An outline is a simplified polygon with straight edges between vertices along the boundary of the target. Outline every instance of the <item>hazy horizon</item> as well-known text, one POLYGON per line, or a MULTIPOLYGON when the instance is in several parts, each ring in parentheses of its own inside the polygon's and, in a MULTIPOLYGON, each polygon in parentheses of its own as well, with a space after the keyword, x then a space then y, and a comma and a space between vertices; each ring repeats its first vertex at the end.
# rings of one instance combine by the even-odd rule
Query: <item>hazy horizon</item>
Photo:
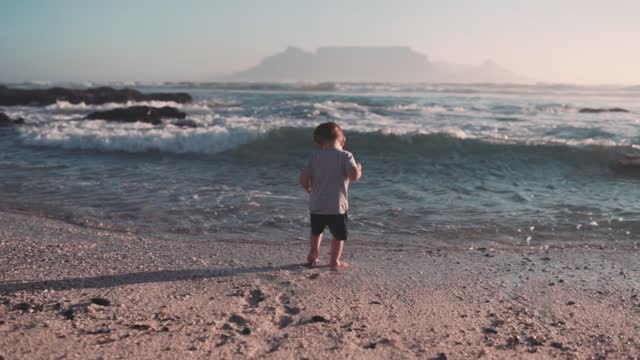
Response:
POLYGON ((332 0, 318 4, 303 4, 288 0, 273 1, 268 4, 243 0, 233 2, 192 0, 182 2, 139 0, 134 3, 118 0, 108 2, 69 0, 54 2, 27 0, 3 5, 0 15, 0 82, 33 81, 207 81, 252 67, 264 59, 293 45, 311 51, 324 46, 407 46, 426 55, 432 61, 443 61, 455 64, 476 65, 490 59, 510 70, 539 82, 555 83, 640 85, 640 49, 635 38, 640 29, 634 15, 640 12, 640 3, 624 0, 613 1, 606 7, 601 2, 566 0, 562 4, 545 0, 525 4, 502 0, 493 0, 480 3, 469 0, 439 1, 398 1, 392 7, 380 0, 340 2, 332 0))

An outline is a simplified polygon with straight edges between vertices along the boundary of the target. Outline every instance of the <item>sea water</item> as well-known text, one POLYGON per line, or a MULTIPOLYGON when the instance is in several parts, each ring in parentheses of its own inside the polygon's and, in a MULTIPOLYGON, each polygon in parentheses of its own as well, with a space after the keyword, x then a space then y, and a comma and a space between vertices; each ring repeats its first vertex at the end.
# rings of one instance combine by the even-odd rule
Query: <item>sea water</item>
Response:
MULTIPOLYGON (((640 88, 625 87, 385 84, 204 84, 172 83, 164 84, 127 84, 143 91, 188 91, 195 99, 189 104, 162 102, 92 105, 61 102, 45 107, 0 107, 0 111, 26 120, 25 126, 0 129, 0 209, 52 217, 82 225, 158 236, 277 241, 306 238, 308 231, 307 194, 297 184, 298 170, 314 149, 312 131, 320 122, 335 121, 344 128, 347 138, 346 148, 363 164, 364 177, 350 188, 351 237, 359 241, 383 244, 422 244, 434 239, 453 241, 492 239, 518 244, 591 238, 637 241, 640 228, 640 172, 614 165, 622 156, 640 153, 640 88), (177 126, 177 119, 165 119, 162 125, 114 123, 84 119, 87 113, 126 105, 174 106, 187 113, 192 127, 177 126), (607 112, 589 115, 578 111, 582 107, 627 109, 629 113, 607 112)), ((23 87, 38 87, 33 84, 18 84, 23 87)))

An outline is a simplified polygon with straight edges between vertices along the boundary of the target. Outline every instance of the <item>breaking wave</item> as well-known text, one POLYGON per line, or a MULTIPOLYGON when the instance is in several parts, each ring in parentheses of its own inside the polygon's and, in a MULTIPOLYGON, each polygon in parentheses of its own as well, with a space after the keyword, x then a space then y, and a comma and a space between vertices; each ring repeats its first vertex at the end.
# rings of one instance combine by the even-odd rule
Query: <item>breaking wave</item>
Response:
MULTIPOLYGON (((265 151, 281 153, 284 158, 291 152, 312 150, 311 127, 291 127, 271 128, 252 126, 213 125, 194 128, 182 128, 168 122, 161 126, 139 123, 126 124, 110 123, 101 120, 85 121, 53 122, 38 126, 27 126, 19 130, 23 143, 36 146, 48 146, 69 149, 133 152, 162 152, 178 154, 213 154, 236 149, 259 155, 265 151)), ((549 137, 521 140, 493 138, 481 138, 457 128, 445 128, 432 131, 423 130, 400 134, 382 130, 369 132, 347 131, 348 148, 361 153, 430 158, 441 158, 445 156, 481 156, 504 155, 526 158, 545 158, 550 161, 567 160, 583 163, 605 163, 614 159, 622 153, 637 153, 639 149, 629 144, 619 143, 607 138, 562 139, 549 137)))
POLYGON ((87 149, 103 151, 142 152, 152 152, 212 154, 231 149, 258 138, 263 131, 258 128, 249 128, 214 126, 198 128, 181 128, 170 124, 160 127, 142 123, 124 124, 111 124, 101 120, 92 121, 51 123, 42 126, 21 128, 21 138, 24 143, 29 145, 58 147, 66 149, 87 149))

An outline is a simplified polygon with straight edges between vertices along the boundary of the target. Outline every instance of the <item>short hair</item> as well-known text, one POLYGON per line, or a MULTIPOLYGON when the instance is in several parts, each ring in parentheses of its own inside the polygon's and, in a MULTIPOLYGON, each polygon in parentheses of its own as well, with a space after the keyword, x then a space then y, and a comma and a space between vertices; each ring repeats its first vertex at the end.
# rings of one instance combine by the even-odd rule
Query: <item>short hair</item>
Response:
POLYGON ((340 126, 334 122, 328 122, 320 124, 316 127, 313 134, 314 142, 321 145, 327 143, 335 142, 337 140, 344 138, 344 133, 340 126))

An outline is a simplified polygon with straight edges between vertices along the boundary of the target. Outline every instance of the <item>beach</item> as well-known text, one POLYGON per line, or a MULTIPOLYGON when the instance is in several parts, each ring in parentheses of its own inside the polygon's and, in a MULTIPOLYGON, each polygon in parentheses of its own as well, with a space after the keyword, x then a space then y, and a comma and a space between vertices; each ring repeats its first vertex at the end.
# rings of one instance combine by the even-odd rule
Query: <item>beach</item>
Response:
POLYGON ((614 242, 590 243, 565 241, 560 245, 506 245, 490 241, 425 239, 422 247, 403 246, 399 243, 369 243, 361 235, 346 244, 345 259, 353 265, 349 270, 333 272, 326 267, 328 244, 323 244, 322 266, 310 269, 302 265, 307 249, 307 242, 297 239, 230 240, 216 241, 197 238, 178 241, 77 226, 52 219, 13 212, 0 215, 0 359, 189 358, 244 358, 303 359, 339 358, 532 359, 554 358, 585 359, 632 359, 640 357, 640 281, 639 244, 614 242))
POLYGON ((77 84, 60 100, 38 84, 20 84, 15 93, 41 97, 2 106, 6 124, 0 130, 0 359, 241 359, 250 358, 299 359, 347 358, 352 359, 637 359, 640 355, 640 206, 638 200, 637 134, 639 89, 622 87, 394 84, 334 84, 329 88, 311 89, 292 84, 157 83, 136 85, 123 92, 128 100, 95 97, 119 96, 121 90, 77 84), (349 188, 349 234, 343 258, 353 266, 337 273, 327 268, 329 247, 325 239, 318 268, 305 267, 309 228, 308 195, 297 183, 300 168, 314 151, 313 128, 325 121, 335 121, 345 129, 346 147, 363 166, 363 178, 349 188))
POLYGON ((593 1, 502 2, 368 1, 279 2, 153 1, 68 1, 4 1, 0 16, 0 120, 0 360, 92 359, 363 359, 513 359, 640 360, 640 92, 639 1, 616 2, 614 6, 593 1))

